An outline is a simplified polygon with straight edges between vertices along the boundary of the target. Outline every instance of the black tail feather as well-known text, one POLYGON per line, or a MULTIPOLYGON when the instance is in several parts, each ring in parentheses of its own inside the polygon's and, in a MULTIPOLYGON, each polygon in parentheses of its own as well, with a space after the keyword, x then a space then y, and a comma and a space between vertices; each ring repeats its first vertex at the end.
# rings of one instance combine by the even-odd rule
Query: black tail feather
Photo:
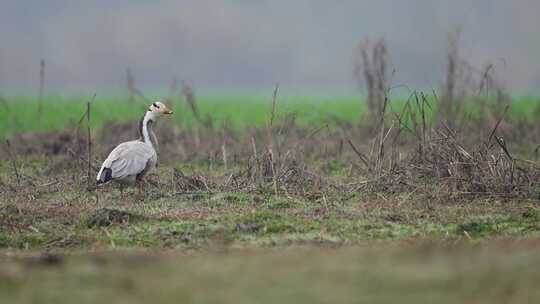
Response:
POLYGON ((109 182, 111 179, 112 181, 112 169, 108 168, 104 168, 99 179, 97 180, 96 184, 99 185, 109 182))

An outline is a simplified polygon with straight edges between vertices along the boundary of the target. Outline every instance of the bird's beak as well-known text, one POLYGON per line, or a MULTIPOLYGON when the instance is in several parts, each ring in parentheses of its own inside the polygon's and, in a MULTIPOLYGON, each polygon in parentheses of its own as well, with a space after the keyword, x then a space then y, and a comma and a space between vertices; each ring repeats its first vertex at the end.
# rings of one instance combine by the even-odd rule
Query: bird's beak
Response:
POLYGON ((171 115, 173 114, 173 110, 172 112, 169 108, 165 107, 164 110, 164 112, 163 113, 167 115, 171 115))

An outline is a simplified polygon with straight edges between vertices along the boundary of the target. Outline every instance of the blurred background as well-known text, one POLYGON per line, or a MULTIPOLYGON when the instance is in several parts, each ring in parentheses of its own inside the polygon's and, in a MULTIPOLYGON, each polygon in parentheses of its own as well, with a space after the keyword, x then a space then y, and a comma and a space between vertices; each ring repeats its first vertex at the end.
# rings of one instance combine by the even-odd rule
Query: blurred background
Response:
POLYGON ((245 0, 217 1, 201 0, 163 1, 33 1, 3 0, 0 4, 0 33, 2 40, 0 47, 0 91, 4 94, 23 94, 36 95, 39 85, 39 61, 44 58, 47 66, 46 88, 48 92, 83 94, 126 91, 126 69, 130 68, 141 90, 166 90, 174 78, 188 81, 201 91, 269 91, 277 81, 286 92, 348 94, 359 91, 353 74, 355 49, 362 40, 382 38, 386 40, 393 72, 392 85, 398 86, 402 84, 419 89, 438 88, 444 80, 449 32, 460 31, 460 51, 463 57, 480 67, 490 61, 494 66, 494 73, 510 92, 533 94, 540 90, 540 40, 537 34, 540 1, 528 0, 509 1, 501 0, 481 1, 477 0, 435 1, 424 0, 392 1, 345 0, 339 1, 249 1, 245 0))

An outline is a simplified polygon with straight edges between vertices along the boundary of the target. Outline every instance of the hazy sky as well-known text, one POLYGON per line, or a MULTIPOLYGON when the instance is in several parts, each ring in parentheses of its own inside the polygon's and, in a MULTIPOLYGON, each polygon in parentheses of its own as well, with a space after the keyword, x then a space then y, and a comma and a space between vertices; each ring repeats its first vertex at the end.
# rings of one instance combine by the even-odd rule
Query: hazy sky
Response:
POLYGON ((308 1, 296 0, 250 0, 118 1, 0 0, 0 92, 26 91, 30 93, 37 92, 40 57, 47 63, 47 91, 76 92, 82 93, 125 90, 125 68, 131 67, 138 85, 145 90, 167 88, 173 77, 187 80, 200 89, 270 90, 275 81, 290 91, 307 92, 311 91, 349 94, 357 90, 353 76, 353 52, 356 45, 365 38, 384 37, 387 41, 393 67, 396 71, 393 85, 405 84, 415 88, 438 87, 444 77, 445 53, 448 32, 459 26, 462 32, 462 54, 479 68, 489 61, 494 63, 498 74, 510 89, 517 91, 540 91, 540 44, 539 25, 540 0, 456 0, 452 1, 412 0, 375 1, 365 0, 308 1))

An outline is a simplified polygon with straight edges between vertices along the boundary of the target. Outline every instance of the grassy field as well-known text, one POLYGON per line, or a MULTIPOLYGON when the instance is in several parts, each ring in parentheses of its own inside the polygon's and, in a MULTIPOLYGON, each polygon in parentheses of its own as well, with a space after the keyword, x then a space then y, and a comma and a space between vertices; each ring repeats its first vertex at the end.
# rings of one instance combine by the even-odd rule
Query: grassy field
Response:
MULTIPOLYGON (((12 303, 88 303, 97 301, 136 303, 158 302, 223 303, 277 303, 285 301, 299 303, 413 303, 435 301, 442 303, 470 302, 479 303, 531 303, 540 299, 536 286, 540 273, 536 266, 540 261, 540 206, 535 198, 499 199, 490 196, 437 202, 420 192, 383 192, 347 194, 342 192, 327 193, 328 199, 306 196, 274 195, 269 191, 228 190, 215 186, 209 191, 179 191, 183 182, 173 179, 170 172, 178 165, 166 164, 153 176, 143 201, 135 199, 135 189, 129 189, 124 198, 113 185, 89 192, 81 170, 58 159, 39 158, 20 158, 22 181, 18 185, 9 162, 0 166, 2 189, 0 204, 0 293, 2 300, 12 303)), ((199 173, 221 176, 221 167, 205 173, 201 167, 199 173)), ((334 174, 337 183, 345 173, 334 174)))
MULTIPOLYGON (((43 118, 39 121, 37 113, 38 104, 36 98, 19 96, 4 99, 0 104, 0 137, 8 137, 18 133, 25 132, 60 130, 77 123, 86 109, 86 103, 91 97, 68 97, 52 96, 44 98, 43 118)), ((364 104, 359 97, 347 96, 295 96, 278 98, 277 119, 289 115, 294 115, 298 123, 302 125, 320 125, 326 123, 332 124, 337 120, 355 123, 359 121, 364 110, 364 104)), ((230 125, 237 128, 249 126, 263 126, 267 124, 271 115, 271 96, 229 95, 216 95, 198 97, 198 107, 203 119, 210 115, 216 126, 230 125)), ((140 99, 134 103, 129 103, 125 97, 104 97, 98 96, 92 106, 91 125, 94 130, 103 126, 106 121, 123 122, 139 119, 148 105, 140 99)), ((511 104, 510 116, 518 120, 532 120, 538 115, 539 103, 537 97, 516 97, 511 104)), ((172 119, 180 126, 190 128, 197 124, 191 110, 183 100, 173 98, 172 107, 176 112, 172 119)), ((395 98, 390 105, 390 112, 401 112, 407 98, 395 98)), ((472 100, 468 105, 470 113, 479 113, 479 108, 472 100)), ((436 110, 436 98, 429 97, 430 102, 434 107, 428 111, 429 117, 436 110)))
MULTIPOLYGON (((201 167, 185 172, 188 176, 213 176, 225 183, 220 186, 208 179, 211 189, 207 191, 181 191, 185 183, 171 174, 181 165, 169 163, 162 166, 146 187, 146 196, 141 202, 135 198, 135 189, 129 189, 123 198, 114 185, 88 192, 83 170, 61 158, 19 158, 21 181, 17 182, 9 162, 1 162, 0 237, 0 297, 10 303, 88 303, 97 301, 136 303, 158 302, 223 303, 279 303, 285 301, 299 303, 413 303, 435 301, 442 303, 470 302, 479 303, 530 303, 540 300, 540 295, 535 287, 540 275, 537 265, 540 260, 540 206, 537 198, 511 198, 484 196, 438 198, 442 186, 424 191, 390 192, 386 190, 349 194, 343 190, 301 195, 273 194, 271 190, 225 189, 226 171, 221 164, 210 172, 201 167)), ((336 184, 345 182, 346 172, 338 170, 331 175, 336 184)))
MULTIPOLYGON (((488 197, 443 203, 425 201, 426 194, 402 193, 359 193, 347 194, 345 189, 323 193, 321 198, 308 193, 304 196, 288 194, 275 195, 269 190, 235 190, 216 185, 208 191, 182 191, 183 181, 170 174, 176 166, 164 165, 152 178, 154 183, 147 185, 145 200, 137 201, 134 189, 129 189, 124 199, 113 185, 91 192, 87 191, 85 177, 77 177, 77 170, 68 170, 52 175, 49 170, 58 170, 59 162, 48 163, 45 159, 33 159, 21 172, 34 187, 17 186, 8 163, 4 163, 1 169, 4 177, 1 182, 8 186, 3 192, 0 206, 2 226, 0 233, 0 247, 18 250, 97 250, 141 248, 158 249, 171 248, 187 250, 214 247, 269 247, 296 244, 318 244, 333 246, 362 243, 367 240, 445 240, 450 241, 505 238, 540 237, 540 209, 535 198, 495 200, 488 197)), ((225 182, 227 176, 221 176, 222 169, 215 168, 211 174, 225 182)), ((333 178, 336 184, 343 179, 343 172, 333 178)))
MULTIPOLYGON (((425 127, 424 121, 408 116, 412 127, 391 125, 377 128, 357 122, 364 109, 354 97, 315 98, 301 97, 279 100, 275 122, 270 127, 271 97, 200 97, 199 107, 203 120, 211 114, 213 126, 198 124, 187 104, 180 100, 173 101, 174 121, 159 123, 157 131, 160 144, 160 167, 148 177, 144 199, 138 199, 131 187, 123 198, 113 183, 97 189, 92 181, 103 159, 115 144, 133 138, 135 123, 148 106, 141 103, 134 105, 116 98, 96 99, 92 107, 92 158, 87 157, 86 137, 72 129, 85 110, 85 99, 46 98, 42 122, 36 119, 36 99, 14 98, 0 104, 0 136, 11 137, 11 146, 0 149, 0 299, 12 303, 124 302, 259 303, 415 303, 436 301, 442 303, 532 303, 540 300, 537 290, 540 237, 540 166, 535 158, 540 132, 536 98, 515 99, 509 116, 499 124, 494 118, 474 120, 480 114, 476 103, 468 106, 470 124, 454 129, 446 125, 425 127), (326 123, 336 123, 336 128, 320 128, 326 123), (298 115, 295 123, 286 118, 289 114, 298 115), (106 132, 99 129, 108 121, 106 132)), ((401 111, 405 101, 391 102, 391 111, 401 111)))

